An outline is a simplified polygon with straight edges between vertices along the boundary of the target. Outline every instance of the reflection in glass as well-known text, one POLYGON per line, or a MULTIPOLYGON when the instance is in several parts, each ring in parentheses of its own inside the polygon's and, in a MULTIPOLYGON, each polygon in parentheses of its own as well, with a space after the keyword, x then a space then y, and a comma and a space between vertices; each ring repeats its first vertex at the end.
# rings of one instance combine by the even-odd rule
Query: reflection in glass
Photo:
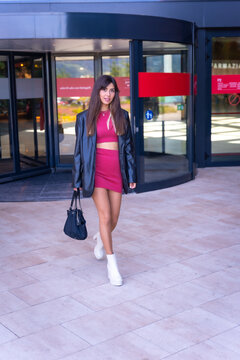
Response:
POLYGON ((240 83, 240 37, 216 37, 212 39, 212 80, 224 83, 225 91, 221 91, 221 89, 212 88, 212 104, 211 127, 211 143, 212 161, 240 160, 240 95, 239 88, 229 90, 229 85, 231 81, 231 86, 240 83))
POLYGON ((116 80, 120 91, 120 95, 121 107, 129 112, 129 116, 130 114, 130 77, 129 60, 129 56, 103 56, 102 58, 102 62, 103 74, 105 74, 113 76, 116 80))
POLYGON ((9 110, 9 90, 8 67, 8 58, 5 56, 0 56, 0 175, 7 173, 13 172, 13 160, 12 156, 11 135, 10 127, 9 110))
POLYGON ((46 153, 45 134, 44 123, 43 102, 43 98, 37 99, 25 99, 17 100, 18 125, 19 139, 19 145, 21 168, 26 169, 30 167, 37 167, 46 164, 46 153))
POLYGON ((22 170, 30 168, 43 166, 47 163, 46 152, 45 127, 43 94, 42 63, 42 58, 36 58, 28 56, 24 57, 16 56, 15 61, 16 86, 17 94, 17 106, 18 128, 19 141, 20 165, 22 170))
POLYGON ((36 59, 29 57, 27 57, 15 56, 15 70, 16 78, 25 78, 29 79, 34 78, 42 78, 42 59, 36 59))
POLYGON ((88 108, 88 106, 94 82, 94 66, 93 57, 86 57, 56 57, 56 67, 57 89, 57 101, 58 123, 59 147, 60 163, 72 163, 72 159, 74 150, 75 136, 75 127, 76 115, 88 108))
MULTIPOLYGON (((188 172, 187 145, 188 96, 163 96, 159 97, 143 98, 143 120, 144 150, 143 154, 144 172, 144 176, 140 180, 142 183, 155 182, 183 175, 188 172)), ((157 73, 184 73, 188 72, 187 47, 184 45, 159 42, 143 42, 144 68, 144 72, 157 73)))

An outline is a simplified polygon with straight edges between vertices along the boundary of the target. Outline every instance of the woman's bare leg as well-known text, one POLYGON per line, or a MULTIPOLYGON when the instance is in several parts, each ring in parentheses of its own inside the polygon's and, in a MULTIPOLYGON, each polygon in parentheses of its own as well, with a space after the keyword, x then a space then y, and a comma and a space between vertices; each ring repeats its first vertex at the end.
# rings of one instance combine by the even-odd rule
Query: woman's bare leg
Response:
POLYGON ((106 254, 111 254, 113 253, 112 244, 112 238, 111 234, 112 228, 112 224, 111 209, 109 197, 108 190, 107 190, 103 188, 95 188, 92 197, 93 199, 98 212, 99 220, 99 226, 101 238, 106 252, 106 254))
POLYGON ((96 206, 98 212, 99 220, 100 235, 104 246, 107 258, 107 263, 108 277, 112 285, 119 286, 123 285, 123 280, 119 272, 115 254, 113 253, 112 240, 112 231, 115 227, 119 216, 121 201, 121 195, 113 191, 108 190, 101 188, 95 188, 92 197, 96 206))
POLYGON ((112 236, 111 234, 115 227, 116 227, 120 211, 121 201, 122 195, 123 194, 101 188, 95 188, 92 196, 96 207, 98 212, 99 220, 99 225, 101 238, 107 255, 113 253, 112 240, 112 236))
POLYGON ((122 198, 122 194, 111 190, 109 190, 109 198, 111 210, 112 227, 112 231, 114 230, 117 224, 120 212, 121 202, 122 198))

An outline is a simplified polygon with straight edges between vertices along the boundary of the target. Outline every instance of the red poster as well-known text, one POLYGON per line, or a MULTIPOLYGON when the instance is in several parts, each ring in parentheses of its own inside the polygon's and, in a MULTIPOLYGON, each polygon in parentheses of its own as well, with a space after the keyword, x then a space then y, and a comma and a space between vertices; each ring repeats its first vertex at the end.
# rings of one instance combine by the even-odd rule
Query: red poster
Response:
POLYGON ((139 97, 147 97, 170 96, 184 96, 190 95, 190 73, 151 73, 141 72, 137 75, 139 75, 139 97))
MULTIPOLYGON (((90 97, 91 95, 94 83, 94 79, 92 78, 58 78, 57 81, 57 97, 90 97)), ((114 79, 116 79, 120 92, 120 96, 130 96, 130 78, 128 77, 117 77, 114 79)))
POLYGON ((89 97, 91 94, 93 87, 94 83, 94 79, 92 78, 58 78, 57 81, 57 97, 89 97))
POLYGON ((115 77, 115 79, 119 88, 120 92, 120 96, 130 96, 130 78, 128 77, 115 77))
POLYGON ((212 75, 212 94, 225 94, 240 93, 240 75, 212 75))

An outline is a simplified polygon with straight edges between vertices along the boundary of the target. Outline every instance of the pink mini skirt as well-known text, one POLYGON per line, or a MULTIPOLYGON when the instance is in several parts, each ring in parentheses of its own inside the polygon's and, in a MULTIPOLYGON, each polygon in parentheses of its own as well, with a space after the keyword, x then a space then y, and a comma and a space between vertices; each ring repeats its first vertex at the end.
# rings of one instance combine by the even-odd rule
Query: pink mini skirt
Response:
POLYGON ((96 158, 95 181, 95 187, 99 188, 103 188, 117 192, 122 193, 122 189, 123 185, 122 182, 122 178, 120 169, 119 152, 118 150, 112 150, 100 148, 96 148, 96 158))

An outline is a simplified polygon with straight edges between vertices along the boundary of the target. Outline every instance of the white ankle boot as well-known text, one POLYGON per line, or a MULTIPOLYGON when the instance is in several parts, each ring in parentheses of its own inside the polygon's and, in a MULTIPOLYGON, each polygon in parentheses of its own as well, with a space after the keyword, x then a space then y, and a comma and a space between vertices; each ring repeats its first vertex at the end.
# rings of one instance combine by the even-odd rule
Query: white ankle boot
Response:
POLYGON ((95 254, 96 259, 101 260, 104 256, 104 249, 100 234, 99 232, 97 233, 93 236, 93 238, 97 243, 94 248, 94 256, 95 254))
POLYGON ((116 258, 115 254, 110 254, 112 255, 107 255, 107 259, 108 261, 107 265, 108 273, 108 277, 110 281, 111 284, 117 286, 121 286, 123 283, 123 281, 118 269, 116 258))

